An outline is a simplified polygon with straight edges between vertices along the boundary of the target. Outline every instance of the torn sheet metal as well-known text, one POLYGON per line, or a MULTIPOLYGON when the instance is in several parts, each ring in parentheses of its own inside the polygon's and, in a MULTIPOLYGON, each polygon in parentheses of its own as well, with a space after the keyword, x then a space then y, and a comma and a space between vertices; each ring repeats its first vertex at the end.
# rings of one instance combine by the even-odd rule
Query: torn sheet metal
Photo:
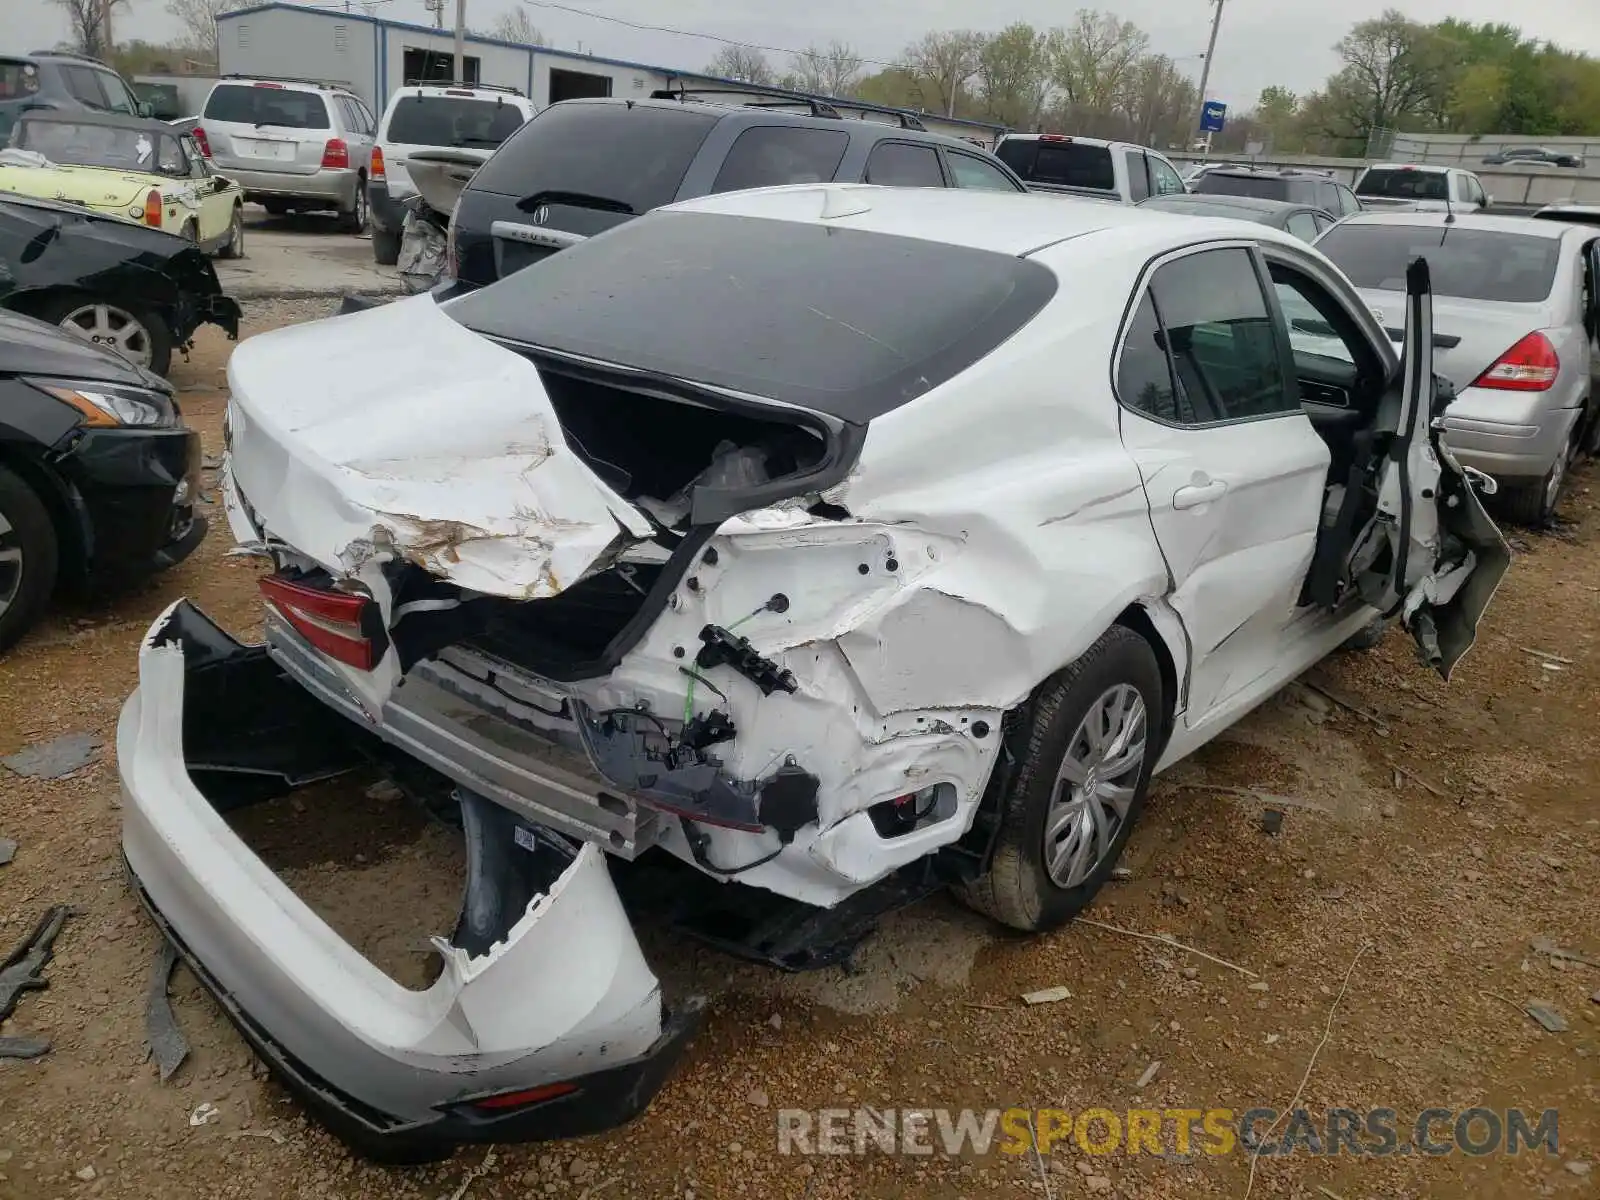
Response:
POLYGON ((651 535, 650 522, 594 475, 568 448, 535 366, 530 361, 459 326, 428 296, 416 296, 368 310, 262 334, 243 343, 229 361, 231 471, 270 532, 336 574, 352 572, 371 559, 404 558, 474 591, 518 599, 549 597, 583 577, 608 550, 651 535))

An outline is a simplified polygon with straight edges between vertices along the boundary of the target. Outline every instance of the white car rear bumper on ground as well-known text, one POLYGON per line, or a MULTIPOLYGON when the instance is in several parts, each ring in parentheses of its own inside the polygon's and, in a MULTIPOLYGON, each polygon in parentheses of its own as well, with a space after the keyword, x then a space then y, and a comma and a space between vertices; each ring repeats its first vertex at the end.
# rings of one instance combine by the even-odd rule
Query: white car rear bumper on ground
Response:
POLYGON ((116 736, 124 799, 123 851, 145 904, 251 1043, 303 1096, 368 1132, 374 1141, 525 1140, 605 1127, 635 1115, 659 1085, 687 1034, 683 1019, 666 1020, 659 985, 644 960, 597 846, 583 846, 497 943, 478 956, 436 938, 444 970, 427 991, 408 991, 371 964, 282 883, 230 828, 193 780, 185 756, 185 691, 194 671, 226 668, 232 654, 268 663, 260 648, 238 646, 181 600, 158 619, 140 650, 140 685, 125 704, 116 736), (569 1082, 578 1086, 531 1111, 482 1098, 569 1082))

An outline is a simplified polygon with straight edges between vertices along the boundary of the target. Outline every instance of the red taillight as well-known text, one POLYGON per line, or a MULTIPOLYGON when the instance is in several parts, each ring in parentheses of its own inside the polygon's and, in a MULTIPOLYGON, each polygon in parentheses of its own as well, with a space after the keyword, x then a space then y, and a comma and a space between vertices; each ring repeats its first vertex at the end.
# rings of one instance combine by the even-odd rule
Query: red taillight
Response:
POLYGON ((535 1105, 577 1091, 577 1084, 562 1082, 480 1098, 471 1102, 471 1107, 482 1110, 498 1111, 535 1105))
POLYGON ((204 156, 208 159, 212 157, 212 154, 208 139, 203 128, 197 125, 192 132, 204 156))
POLYGON ((1560 370, 1560 361, 1553 345, 1543 333, 1535 331, 1521 339, 1476 380, 1472 386, 1489 389, 1520 391, 1547 391, 1555 382, 1560 370))
POLYGON ((161 193, 156 190, 152 190, 147 193, 144 206, 144 223, 154 228, 160 228, 162 223, 162 200, 161 193))
POLYGON ((350 167, 349 156, 347 143, 343 139, 337 138, 332 138, 327 141, 321 165, 324 169, 344 169, 350 167))
POLYGON ((452 96, 472 97, 474 94, 471 90, 457 89, 446 89, 444 94, 452 96))
POLYGON ((1050 142, 1067 142, 1071 141, 1071 137, 1066 135, 1044 134, 1039 137, 1039 141, 1050 142))
POLYGON ((252 85, 258 88, 264 88, 280 90, 284 90, 284 85, 279 83, 267 82, 258 82, 252 85))
POLYGON ((335 659, 361 670, 372 670, 381 656, 380 649, 363 629, 363 618, 371 601, 367 596, 312 587, 276 576, 268 576, 259 580, 259 587, 265 599, 313 646, 335 659))
POLYGON ((371 153, 369 172, 369 177, 374 180, 386 180, 386 169, 382 147, 374 146, 371 153))

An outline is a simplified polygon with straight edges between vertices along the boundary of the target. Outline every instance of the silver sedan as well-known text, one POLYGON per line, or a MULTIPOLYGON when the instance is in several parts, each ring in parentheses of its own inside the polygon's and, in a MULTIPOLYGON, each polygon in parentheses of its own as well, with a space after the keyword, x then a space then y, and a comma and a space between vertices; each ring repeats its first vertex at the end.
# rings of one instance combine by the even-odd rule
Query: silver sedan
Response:
POLYGON ((1537 525, 1552 516, 1574 456, 1596 450, 1597 367, 1595 278, 1600 230, 1592 226, 1470 213, 1417 212, 1357 214, 1329 230, 1316 244, 1351 278, 1395 340, 1402 335, 1406 265, 1418 256, 1428 259, 1435 293, 1435 370, 1453 383, 1458 393, 1444 413, 1445 442, 1461 463, 1496 478, 1505 510, 1514 519, 1537 525))

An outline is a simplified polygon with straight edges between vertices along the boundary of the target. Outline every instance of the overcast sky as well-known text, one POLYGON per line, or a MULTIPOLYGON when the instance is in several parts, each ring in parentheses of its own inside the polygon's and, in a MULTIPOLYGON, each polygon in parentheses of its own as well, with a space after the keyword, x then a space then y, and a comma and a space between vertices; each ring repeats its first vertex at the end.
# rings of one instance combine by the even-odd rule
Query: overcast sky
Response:
MULTIPOLYGON (((892 60, 903 46, 930 28, 978 27, 992 30, 1019 19, 1043 26, 1067 19, 1075 6, 1044 0, 804 0, 671 0, 561 0, 567 8, 783 48, 799 48, 841 37, 868 59, 892 60)), ((1300 93, 1318 88, 1337 63, 1331 47, 1353 22, 1380 13, 1385 0, 1276 0, 1228 0, 1209 91, 1237 108, 1251 107, 1263 86, 1280 83, 1300 93)), ((530 16, 553 46, 682 69, 699 69, 719 50, 716 41, 634 29, 570 11, 530 5, 530 16)), ((1212 12, 1205 0, 1105 0, 1099 5, 1139 24, 1149 34, 1153 49, 1169 54, 1197 76, 1212 12)), ((1516 19, 1527 34, 1600 56, 1600 5, 1594 0, 1542 0, 1516 7, 1516 19)), ((48 46, 67 36, 64 13, 48 0, 0 0, 0 49, 48 46)), ((1414 19, 1431 22, 1452 14, 1473 21, 1508 20, 1504 0, 1411 0, 1396 5, 1414 19)), ((162 41, 178 33, 161 0, 132 0, 132 9, 119 9, 116 36, 162 41)), ((484 28, 518 0, 468 0, 468 24, 484 28)), ((385 0, 382 12, 395 20, 428 23, 423 0, 385 0)), ((782 55, 768 55, 781 66, 782 55)))

